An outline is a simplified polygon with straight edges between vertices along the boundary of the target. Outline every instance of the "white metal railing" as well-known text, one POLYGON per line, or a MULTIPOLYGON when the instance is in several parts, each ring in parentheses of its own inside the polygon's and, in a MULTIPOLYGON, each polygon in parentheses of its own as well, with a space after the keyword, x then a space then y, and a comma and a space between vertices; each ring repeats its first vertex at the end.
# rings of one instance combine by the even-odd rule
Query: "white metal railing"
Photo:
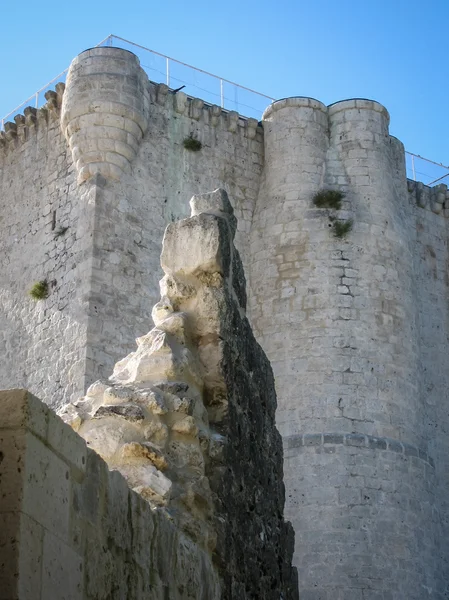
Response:
POLYGON ((407 177, 416 181, 421 181, 426 185, 431 186, 443 183, 449 185, 449 166, 444 165, 410 152, 406 151, 406 163, 407 177))
MULTIPOLYGON (((95 47, 118 47, 130 50, 137 55, 143 68, 151 80, 157 82, 163 81, 172 89, 183 87, 187 94, 194 97, 198 97, 211 104, 216 104, 227 110, 234 110, 245 116, 260 119, 263 112, 268 105, 275 100, 274 98, 192 66, 140 45, 115 35, 110 34, 95 47)), ((411 179, 418 180, 430 186, 442 183, 449 183, 449 167, 425 158, 413 153, 406 151, 406 162, 407 176, 411 179)), ((69 68, 67 68, 0 120, 0 131, 4 130, 4 124, 19 114, 29 105, 34 105, 37 109, 45 103, 45 92, 53 88, 59 82, 64 82, 69 68)))
POLYGON ((267 106, 275 100, 274 98, 192 66, 120 37, 112 34, 98 45, 117 47, 128 49, 138 56, 142 67, 152 81, 160 82, 161 78, 172 89, 184 86, 187 94, 194 97, 199 97, 209 103, 218 105, 227 110, 234 110, 245 116, 260 119, 263 112, 267 106))

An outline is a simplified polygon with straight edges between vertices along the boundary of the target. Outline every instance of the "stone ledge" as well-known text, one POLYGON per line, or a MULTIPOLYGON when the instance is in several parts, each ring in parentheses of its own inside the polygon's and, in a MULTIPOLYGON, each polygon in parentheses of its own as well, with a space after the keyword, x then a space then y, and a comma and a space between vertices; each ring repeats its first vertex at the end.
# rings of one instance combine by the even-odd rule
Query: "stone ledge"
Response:
POLYGON ((434 460, 423 450, 410 444, 389 438, 356 433, 343 433, 334 432, 330 433, 307 433, 288 436, 284 438, 284 450, 309 446, 342 445, 356 447, 374 450, 386 450, 408 456, 414 456, 427 463, 433 468, 435 467, 434 460))
POLYGON ((65 462, 79 474, 85 473, 87 447, 83 439, 74 432, 71 427, 65 424, 61 418, 57 415, 46 405, 28 391, 23 389, 11 389, 9 390, 0 390, 0 432, 4 433, 8 430, 26 430, 39 440, 49 450, 65 462))

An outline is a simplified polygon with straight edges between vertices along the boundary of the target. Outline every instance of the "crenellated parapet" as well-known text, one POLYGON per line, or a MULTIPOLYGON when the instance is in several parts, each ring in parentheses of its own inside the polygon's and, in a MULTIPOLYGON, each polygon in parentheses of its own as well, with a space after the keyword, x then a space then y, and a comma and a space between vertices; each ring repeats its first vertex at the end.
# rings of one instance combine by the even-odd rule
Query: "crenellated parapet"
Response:
POLYGON ((48 90, 45 94, 46 103, 38 109, 30 106, 26 107, 23 114, 15 115, 14 122, 9 121, 4 124, 4 131, 0 131, 0 152, 8 153, 14 150, 30 139, 36 132, 46 126, 51 122, 59 121, 63 95, 65 90, 65 84, 61 82, 55 85, 55 90, 48 90))
POLYGON ((421 182, 408 179, 407 184, 408 191, 415 204, 420 207, 431 211, 436 214, 439 214, 445 217, 449 217, 449 191, 446 184, 440 184, 433 187, 427 186, 421 182))
POLYGON ((217 105, 210 104, 199 98, 192 97, 180 91, 175 93, 165 84, 156 84, 150 81, 150 91, 152 102, 156 103, 180 116, 184 116, 191 119, 197 123, 238 134, 250 140, 255 139, 262 139, 263 133, 263 129, 257 119, 244 117, 235 111, 228 111, 217 105))

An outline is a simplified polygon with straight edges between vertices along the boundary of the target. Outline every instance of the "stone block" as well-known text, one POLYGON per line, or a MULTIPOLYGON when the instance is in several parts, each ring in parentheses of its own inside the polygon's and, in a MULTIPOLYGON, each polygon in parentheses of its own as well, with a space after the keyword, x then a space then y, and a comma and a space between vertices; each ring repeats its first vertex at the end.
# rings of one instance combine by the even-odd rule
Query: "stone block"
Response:
POLYGON ((231 238, 229 229, 226 221, 216 216, 204 213, 168 226, 164 236, 161 258, 161 265, 164 271, 171 275, 179 275, 183 276, 196 275, 202 273, 218 273, 226 277, 229 272, 231 238))
POLYGON ((87 449, 85 441, 67 424, 57 415, 49 410, 48 421, 48 430, 47 439, 50 446, 68 463, 80 471, 85 473, 86 465, 86 461, 87 449))
POLYGON ((22 511, 31 517, 49 531, 63 540, 67 540, 69 531, 70 495, 70 470, 66 464, 39 440, 30 434, 27 433, 25 453, 25 468, 22 473, 23 479, 23 490, 22 511))
POLYGON ((343 444, 344 436, 343 434, 330 433, 326 434, 326 432, 323 437, 324 437, 324 444, 343 444))
POLYGON ((16 512, 0 513, 0 600, 34 600, 40 597, 41 583, 43 528, 37 523, 26 515, 16 512))
POLYGON ((24 493, 24 483, 26 475, 25 465, 26 459, 26 449, 27 443, 32 434, 22 430, 0 430, 0 488, 1 492, 0 513, 21 510, 24 493))
POLYGON ((232 215, 234 212, 228 196, 225 190, 222 189, 218 189, 208 193, 195 195, 190 199, 191 213, 191 217, 203 213, 214 214, 218 216, 224 216, 232 215))
POLYGON ((57 537, 46 531, 44 535, 42 562, 42 599, 75 600, 83 600, 84 596, 83 585, 83 558, 57 537))
POLYGON ((322 434, 304 434, 303 439, 303 445, 306 446, 318 446, 322 444, 322 434))
POLYGON ((46 438, 49 409, 41 402, 26 390, 20 389, 0 390, 0 428, 26 428, 42 438, 46 438))

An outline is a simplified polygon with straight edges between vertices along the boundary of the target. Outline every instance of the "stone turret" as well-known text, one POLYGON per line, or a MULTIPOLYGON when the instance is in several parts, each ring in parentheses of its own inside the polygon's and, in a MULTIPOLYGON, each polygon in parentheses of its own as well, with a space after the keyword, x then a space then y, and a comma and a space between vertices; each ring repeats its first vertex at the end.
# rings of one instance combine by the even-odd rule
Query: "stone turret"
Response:
POLYGON ((148 78, 135 55, 123 49, 102 47, 86 50, 73 60, 68 73, 65 93, 63 98, 61 120, 61 127, 71 149, 78 176, 78 182, 82 183, 98 173, 108 179, 120 179, 122 173, 129 171, 129 166, 135 157, 139 143, 148 126, 149 100, 148 78))
POLYGON ((274 103, 264 112, 265 160, 263 181, 253 223, 251 283, 251 311, 256 333, 273 363, 280 402, 277 419, 286 447, 287 513, 296 530, 296 558, 303 597, 324 599, 349 598, 428 598, 434 581, 431 553, 435 546, 435 513, 431 512, 434 474, 423 433, 423 415, 418 392, 418 352, 417 317, 412 278, 412 244, 405 213, 408 209, 406 179, 397 154, 404 150, 388 134, 389 113, 380 104, 362 99, 339 102, 327 108, 313 99, 292 98, 274 103), (400 544, 400 568, 394 558, 400 544), (410 502, 406 490, 413 490, 414 502, 410 502))

